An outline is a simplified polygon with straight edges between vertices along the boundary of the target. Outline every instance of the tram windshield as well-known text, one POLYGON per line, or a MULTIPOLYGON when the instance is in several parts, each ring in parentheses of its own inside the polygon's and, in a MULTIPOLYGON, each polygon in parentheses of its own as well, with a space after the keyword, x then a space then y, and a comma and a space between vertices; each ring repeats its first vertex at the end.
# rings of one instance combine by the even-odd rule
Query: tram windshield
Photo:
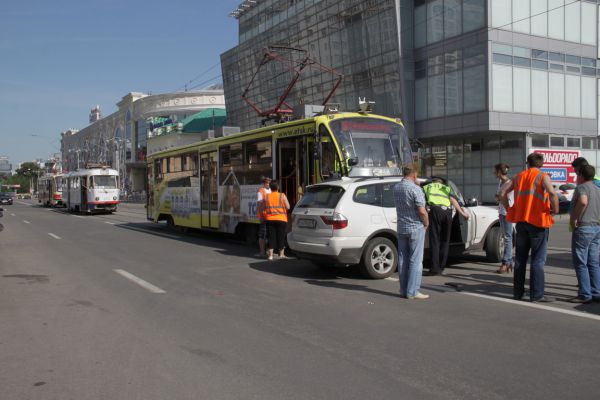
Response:
POLYGON ((343 154, 349 162, 348 165, 360 168, 387 169, 387 174, 399 174, 401 166, 411 162, 412 156, 410 147, 405 129, 400 124, 373 118, 350 118, 330 121, 331 130, 340 145, 343 154))
POLYGON ((90 178, 92 182, 92 188, 106 189, 110 189, 117 188, 117 185, 116 176, 102 175, 97 175, 90 178))

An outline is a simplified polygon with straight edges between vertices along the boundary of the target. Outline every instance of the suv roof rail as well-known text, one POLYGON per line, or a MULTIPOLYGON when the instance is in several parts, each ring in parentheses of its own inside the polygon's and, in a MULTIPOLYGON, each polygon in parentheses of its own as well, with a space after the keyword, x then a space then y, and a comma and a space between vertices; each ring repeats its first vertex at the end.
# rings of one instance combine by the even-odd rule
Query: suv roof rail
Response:
POLYGON ((383 176, 375 176, 363 177, 357 178, 355 182, 362 182, 375 179, 382 180, 386 178, 400 178, 403 176, 399 175, 387 175, 383 176))

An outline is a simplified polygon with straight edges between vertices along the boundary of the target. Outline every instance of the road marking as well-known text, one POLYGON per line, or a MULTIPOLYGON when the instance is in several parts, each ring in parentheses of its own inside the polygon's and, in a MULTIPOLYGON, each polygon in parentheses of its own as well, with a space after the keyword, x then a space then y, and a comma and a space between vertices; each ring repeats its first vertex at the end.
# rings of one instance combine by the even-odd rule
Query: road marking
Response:
POLYGON ((14 217, 17 216, 13 213, 9 214, 14 217))
POLYGON ((85 218, 85 217, 77 215, 72 214, 70 215, 76 218, 85 218))
POLYGON ((600 321, 600 316, 588 313, 577 311, 563 309, 555 307, 548 306, 537 303, 533 303, 504 298, 497 297, 476 293, 461 291, 462 292, 456 292, 465 295, 503 302, 515 305, 534 308, 555 312, 574 316, 578 317, 591 319, 595 320, 600 321))
POLYGON ((135 283, 153 293, 162 294, 166 293, 165 291, 134 275, 126 271, 119 269, 115 269, 114 271, 122 276, 127 279, 135 283))
POLYGON ((27 220, 23 220, 23 221, 25 224, 29 224, 31 223, 27 220))
POLYGON ((61 239, 62 238, 52 233, 48 233, 48 235, 58 240, 59 240, 61 239))
POLYGON ((396 282, 399 282, 399 278, 392 277, 388 277, 384 279, 392 281, 396 282))
POLYGON ((105 221, 106 224, 113 225, 117 225, 115 223, 111 222, 105 221))
POLYGON ((19 201, 17 203, 24 205, 30 206, 34 205, 29 203, 19 201))

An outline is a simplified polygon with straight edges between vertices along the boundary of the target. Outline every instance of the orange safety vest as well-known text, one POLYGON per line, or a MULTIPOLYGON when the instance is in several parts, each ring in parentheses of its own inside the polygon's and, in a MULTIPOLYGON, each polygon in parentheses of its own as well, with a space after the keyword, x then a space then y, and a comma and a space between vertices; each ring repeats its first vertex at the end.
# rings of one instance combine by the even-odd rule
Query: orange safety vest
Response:
POLYGON ((532 225, 543 228, 548 228, 552 226, 554 222, 551 212, 551 207, 548 194, 544 189, 542 182, 544 174, 539 168, 531 168, 522 172, 515 177, 513 181, 514 202, 513 206, 508 209, 506 219, 511 222, 515 223, 520 222, 526 222, 532 225))
POLYGON ((280 221, 287 222, 287 212, 284 201, 284 194, 280 192, 273 192, 268 194, 263 202, 263 207, 265 214, 265 219, 268 221, 280 221))
POLYGON ((258 216, 260 220, 265 221, 266 219, 266 214, 264 205, 266 201, 268 193, 267 193, 265 188, 263 187, 262 187, 258 189, 259 194, 261 192, 262 200, 259 204, 259 206, 257 212, 258 216))

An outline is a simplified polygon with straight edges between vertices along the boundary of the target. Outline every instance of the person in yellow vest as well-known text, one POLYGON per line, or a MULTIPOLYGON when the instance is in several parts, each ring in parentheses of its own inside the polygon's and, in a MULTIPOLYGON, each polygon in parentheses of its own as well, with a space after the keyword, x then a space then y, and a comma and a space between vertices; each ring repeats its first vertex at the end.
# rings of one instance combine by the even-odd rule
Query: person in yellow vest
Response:
POLYGON ((530 153, 527 158, 527 169, 515 176, 510 184, 502 189, 499 197, 507 211, 506 219, 516 224, 516 245, 513 284, 513 298, 519 301, 523 298, 525 291, 526 264, 531 251, 530 274, 530 301, 535 302, 549 302, 554 300, 546 296, 544 292, 545 284, 544 267, 546 260, 549 229, 554 223, 553 214, 559 213, 559 205, 558 198, 548 174, 541 171, 544 162, 543 153, 530 153), (509 207, 508 195, 512 191, 514 195, 514 204, 509 207))
POLYGON ((428 234, 431 259, 431 265, 428 275, 433 276, 441 274, 446 265, 448 256, 452 224, 452 206, 464 217, 468 219, 469 215, 458 203, 458 202, 452 195, 452 189, 440 178, 432 178, 432 182, 423 187, 429 211, 429 229, 428 234))
POLYGON ((267 229, 265 213, 264 212, 263 203, 267 196, 271 191, 269 185, 272 179, 264 176, 262 179, 263 186, 260 187, 257 192, 257 216, 259 219, 260 223, 258 231, 258 236, 259 246, 260 252, 255 255, 257 257, 266 257, 266 251, 267 229))
POLYGON ((272 193, 267 194, 263 206, 265 218, 267 222, 268 238, 268 248, 267 250, 268 260, 273 260, 274 249, 278 249, 279 258, 283 259, 287 258, 284 253, 285 247, 285 238, 287 222, 287 210, 291 209, 286 195, 280 192, 278 183, 275 181, 271 181, 269 186, 272 193))

